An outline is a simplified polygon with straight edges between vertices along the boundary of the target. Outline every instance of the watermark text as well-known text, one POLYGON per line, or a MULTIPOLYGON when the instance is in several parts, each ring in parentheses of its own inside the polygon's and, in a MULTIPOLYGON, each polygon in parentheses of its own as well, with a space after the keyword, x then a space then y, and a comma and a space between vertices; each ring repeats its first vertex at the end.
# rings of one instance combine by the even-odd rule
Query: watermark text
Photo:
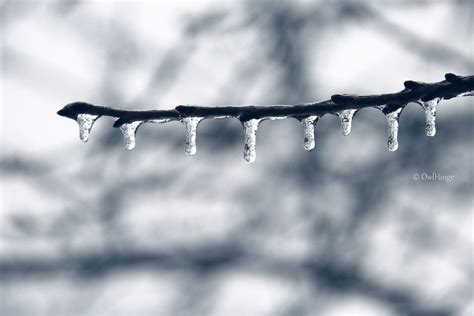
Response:
POLYGON ((417 181, 432 182, 434 181, 439 182, 452 183, 454 180, 454 175, 448 175, 437 172, 430 172, 432 173, 426 172, 421 172, 423 173, 414 172, 412 176, 413 180, 417 181))

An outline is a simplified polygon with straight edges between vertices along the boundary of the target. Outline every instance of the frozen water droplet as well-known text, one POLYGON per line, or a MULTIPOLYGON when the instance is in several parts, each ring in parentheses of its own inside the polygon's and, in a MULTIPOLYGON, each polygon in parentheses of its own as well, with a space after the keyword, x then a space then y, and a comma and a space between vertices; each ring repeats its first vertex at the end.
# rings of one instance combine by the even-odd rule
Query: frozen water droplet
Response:
POLYGON ((204 118, 200 117, 188 117, 181 120, 184 125, 186 130, 185 135, 185 151, 187 155, 192 155, 196 154, 197 149, 196 146, 196 138, 197 126, 199 122, 204 118))
POLYGON ((441 98, 437 98, 427 101, 421 101, 421 100, 418 102, 423 108, 425 112, 425 121, 426 119, 425 129, 426 135, 431 137, 435 136, 436 132, 436 127, 435 122, 436 118, 437 106, 441 100, 441 98))
POLYGON ((352 126, 352 119, 354 115, 358 110, 356 109, 348 109, 337 112, 337 114, 340 118, 341 119, 342 133, 344 136, 348 136, 350 134, 352 126))
POLYGON ((315 147, 315 125, 319 118, 319 117, 315 115, 313 116, 306 117, 301 120, 301 121, 304 131, 304 149, 308 151, 313 150, 315 147))
POLYGON ((244 148, 244 159, 249 163, 253 163, 256 158, 256 137, 258 126, 261 120, 259 119, 250 119, 250 120, 243 122, 244 130, 245 143, 244 148))
POLYGON ((387 143, 389 151, 396 151, 398 148, 398 138, 399 122, 399 118, 400 114, 403 109, 404 108, 399 108, 394 111, 385 114, 387 120, 388 128, 388 139, 387 143))
POLYGON ((135 148, 135 137, 137 129, 140 125, 144 123, 143 121, 133 121, 135 122, 125 123, 120 126, 120 130, 122 131, 124 139, 124 143, 125 147, 127 150, 131 150, 135 148))
POLYGON ((100 116, 98 115, 93 115, 85 113, 83 114, 78 114, 76 119, 79 126, 79 136, 81 141, 86 142, 88 141, 89 135, 94 123, 100 116))

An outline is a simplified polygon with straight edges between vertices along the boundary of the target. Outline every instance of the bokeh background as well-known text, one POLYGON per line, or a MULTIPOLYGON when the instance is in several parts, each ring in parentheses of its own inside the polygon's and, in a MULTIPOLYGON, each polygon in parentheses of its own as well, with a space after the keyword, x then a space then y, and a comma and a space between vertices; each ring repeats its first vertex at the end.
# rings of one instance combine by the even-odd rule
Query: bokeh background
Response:
POLYGON ((65 104, 78 100, 125 109, 170 109, 179 104, 288 104, 327 99, 334 93, 374 94, 401 90, 403 80, 439 81, 447 71, 463 75, 474 74, 473 1, 157 1, 11 1, 0 1, 1 87, 1 195, 0 248, 1 315, 473 315, 473 275, 473 98, 458 98, 440 103, 437 121, 438 133, 434 139, 424 136, 424 113, 418 104, 410 104, 401 115, 399 151, 392 153, 386 149, 386 121, 380 110, 366 109, 356 115, 351 136, 342 137, 338 117, 327 115, 316 125, 316 150, 304 152, 302 128, 297 120, 265 121, 259 127, 256 163, 249 165, 242 159, 243 133, 238 120, 205 120, 198 127, 198 155, 188 158, 184 153, 184 129, 181 123, 145 124, 138 132, 136 150, 124 151, 120 130, 112 128, 112 118, 98 119, 87 144, 79 142, 77 124, 55 114, 65 104), (414 180, 413 174, 442 175, 441 180, 414 180))

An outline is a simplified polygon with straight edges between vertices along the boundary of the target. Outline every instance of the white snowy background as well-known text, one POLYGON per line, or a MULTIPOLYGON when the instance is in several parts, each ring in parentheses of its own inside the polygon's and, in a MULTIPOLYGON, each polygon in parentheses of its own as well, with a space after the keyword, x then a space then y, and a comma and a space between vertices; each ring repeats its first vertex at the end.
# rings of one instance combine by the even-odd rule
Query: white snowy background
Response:
POLYGON ((336 93, 369 94, 400 91, 404 80, 439 81, 447 71, 464 75, 473 74, 473 1, 159 1, 0 1, 1 91, 0 315, 463 315, 473 315, 472 97, 441 102, 437 119, 438 134, 433 138, 424 136, 424 116, 420 105, 412 104, 401 114, 398 152, 386 150, 386 120, 381 112, 371 108, 357 113, 350 137, 342 137, 338 117, 326 116, 316 125, 316 150, 304 152, 301 125, 295 120, 264 122, 259 127, 256 163, 249 165, 242 159, 243 133, 238 120, 205 120, 198 127, 198 154, 191 158, 184 154, 184 127, 178 122, 158 125, 146 124, 138 130, 136 150, 124 151, 120 132, 107 117, 96 122, 87 145, 79 141, 77 124, 55 114, 63 105, 78 100, 125 109, 170 109, 179 104, 290 104, 326 99, 336 93), (440 174, 454 180, 413 180, 413 173, 440 174))

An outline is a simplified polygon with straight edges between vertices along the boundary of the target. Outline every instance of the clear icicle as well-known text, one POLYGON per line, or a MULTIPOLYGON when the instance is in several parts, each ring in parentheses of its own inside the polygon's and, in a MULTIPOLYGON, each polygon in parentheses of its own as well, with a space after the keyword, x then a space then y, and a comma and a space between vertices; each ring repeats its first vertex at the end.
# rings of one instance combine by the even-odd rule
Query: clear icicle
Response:
POLYGON ((347 109, 336 113, 340 117, 341 121, 342 133, 344 136, 348 136, 350 134, 352 126, 352 119, 354 115, 358 110, 356 109, 347 109))
POLYGON ((313 116, 309 116, 302 119, 301 122, 303 126, 304 132, 304 149, 308 151, 314 150, 315 146, 315 123, 318 121, 319 117, 315 115, 313 116))
POLYGON ((398 148, 398 139, 399 121, 399 117, 401 112, 403 108, 399 108, 396 110, 385 114, 387 120, 388 128, 388 142, 387 140, 388 149, 393 152, 397 150, 398 148))
POLYGON ((85 113, 83 114, 78 114, 76 119, 79 126, 79 136, 81 141, 86 142, 88 141, 89 135, 94 123, 99 117, 99 115, 93 115, 85 113))
POLYGON ((249 163, 253 163, 256 158, 256 137, 258 126, 261 120, 259 119, 251 119, 251 120, 243 122, 245 139, 244 152, 244 159, 249 163))
POLYGON ((138 127, 143 123, 145 122, 142 121, 136 121, 129 123, 125 123, 120 126, 120 130, 122 131, 124 139, 124 143, 126 150, 130 150, 134 149, 136 144, 135 139, 136 132, 138 127))
POLYGON ((436 98, 428 101, 421 101, 420 99, 419 103, 423 108, 425 112, 425 117, 426 121, 425 128, 426 135, 431 137, 435 136, 436 132, 436 127, 435 122, 436 118, 437 106, 439 103, 441 99, 440 98, 436 98))
POLYGON ((183 117, 182 122, 185 126, 186 131, 185 134, 185 153, 188 155, 195 155, 197 150, 196 143, 196 138, 197 126, 199 123, 203 118, 201 117, 187 117, 189 118, 184 118, 183 117))

